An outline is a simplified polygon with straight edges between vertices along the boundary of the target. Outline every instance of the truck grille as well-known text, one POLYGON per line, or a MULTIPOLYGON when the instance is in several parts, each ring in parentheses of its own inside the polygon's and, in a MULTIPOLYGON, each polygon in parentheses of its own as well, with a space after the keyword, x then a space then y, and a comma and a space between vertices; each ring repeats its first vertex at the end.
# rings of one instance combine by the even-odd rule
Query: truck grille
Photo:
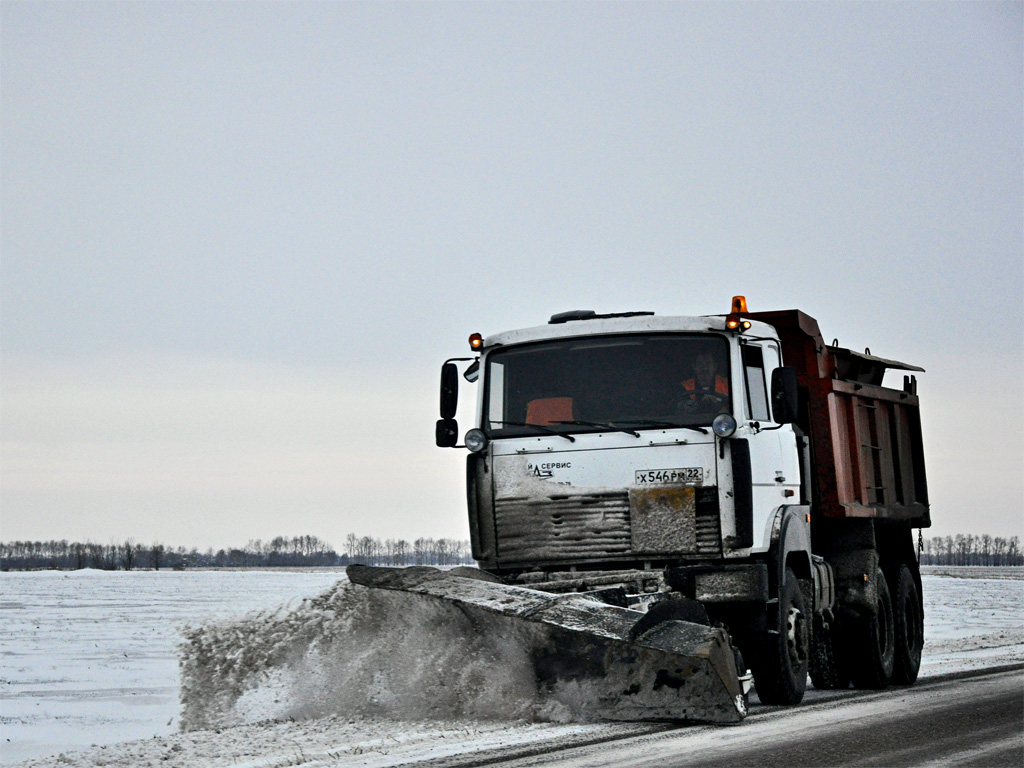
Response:
MULTIPOLYGON (((541 497, 508 497, 495 500, 495 520, 498 558, 506 565, 521 563, 593 560, 632 555, 629 493, 624 490, 573 494, 553 494, 541 497)), ((694 554, 719 555, 721 551, 721 533, 717 487, 697 488, 692 522, 695 532, 694 554)), ((664 553, 665 555, 688 554, 683 552, 664 553)))
POLYGON ((717 490, 713 487, 697 489, 695 508, 696 549, 699 554, 721 554, 721 530, 717 490))
POLYGON ((554 494, 544 497, 509 497, 495 500, 495 516, 498 558, 505 562, 560 561, 578 559, 596 559, 630 554, 629 496, 624 490, 579 494, 554 494))

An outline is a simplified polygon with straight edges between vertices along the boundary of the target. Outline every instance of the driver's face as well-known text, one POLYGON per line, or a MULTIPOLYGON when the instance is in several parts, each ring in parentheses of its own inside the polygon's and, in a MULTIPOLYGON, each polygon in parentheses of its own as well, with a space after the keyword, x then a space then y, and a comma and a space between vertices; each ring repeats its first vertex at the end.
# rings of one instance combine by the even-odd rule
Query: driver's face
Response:
POLYGON ((695 373, 698 385, 702 387, 710 387, 714 385, 716 370, 716 366, 713 357, 708 354, 700 354, 695 360, 695 373))

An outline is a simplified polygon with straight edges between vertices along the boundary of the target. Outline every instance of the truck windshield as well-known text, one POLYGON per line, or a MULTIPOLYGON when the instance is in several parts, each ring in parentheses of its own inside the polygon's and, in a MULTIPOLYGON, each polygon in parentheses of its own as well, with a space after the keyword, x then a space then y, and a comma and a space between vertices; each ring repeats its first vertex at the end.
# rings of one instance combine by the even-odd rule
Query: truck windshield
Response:
POLYGON ((630 428, 709 425, 717 413, 732 412, 731 388, 728 360, 728 342, 721 336, 706 334, 633 334, 568 339, 495 349, 488 354, 485 399, 485 429, 498 436, 536 435, 542 432, 578 433, 630 428))

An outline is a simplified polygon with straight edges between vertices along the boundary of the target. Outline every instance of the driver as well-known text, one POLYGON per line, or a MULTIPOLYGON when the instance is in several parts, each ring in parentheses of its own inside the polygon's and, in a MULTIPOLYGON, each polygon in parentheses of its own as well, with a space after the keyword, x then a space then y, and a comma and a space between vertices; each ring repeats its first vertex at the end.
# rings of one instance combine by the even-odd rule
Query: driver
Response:
POLYGON ((729 383, 727 378, 718 374, 714 355, 708 351, 697 354, 694 360, 694 377, 682 382, 684 389, 692 393, 686 399, 688 405, 692 408, 698 407, 702 409, 727 405, 727 397, 729 393, 729 383))

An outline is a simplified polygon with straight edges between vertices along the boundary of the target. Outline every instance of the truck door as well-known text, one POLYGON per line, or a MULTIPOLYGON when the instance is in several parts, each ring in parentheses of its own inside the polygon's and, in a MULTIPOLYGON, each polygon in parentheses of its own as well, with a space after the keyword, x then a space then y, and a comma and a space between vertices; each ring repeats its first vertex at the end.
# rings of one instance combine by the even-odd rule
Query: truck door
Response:
MULTIPOLYGON (((766 430, 752 427, 746 437, 749 446, 753 510, 753 549, 762 551, 766 549, 765 530, 771 512, 784 502, 784 485, 788 482, 796 482, 797 478, 786 478, 778 430, 766 430)), ((773 345, 744 342, 741 348, 745 397, 740 407, 745 408, 747 420, 763 427, 774 427, 770 412, 768 383, 771 379, 771 371, 779 365, 778 351, 773 345)))

